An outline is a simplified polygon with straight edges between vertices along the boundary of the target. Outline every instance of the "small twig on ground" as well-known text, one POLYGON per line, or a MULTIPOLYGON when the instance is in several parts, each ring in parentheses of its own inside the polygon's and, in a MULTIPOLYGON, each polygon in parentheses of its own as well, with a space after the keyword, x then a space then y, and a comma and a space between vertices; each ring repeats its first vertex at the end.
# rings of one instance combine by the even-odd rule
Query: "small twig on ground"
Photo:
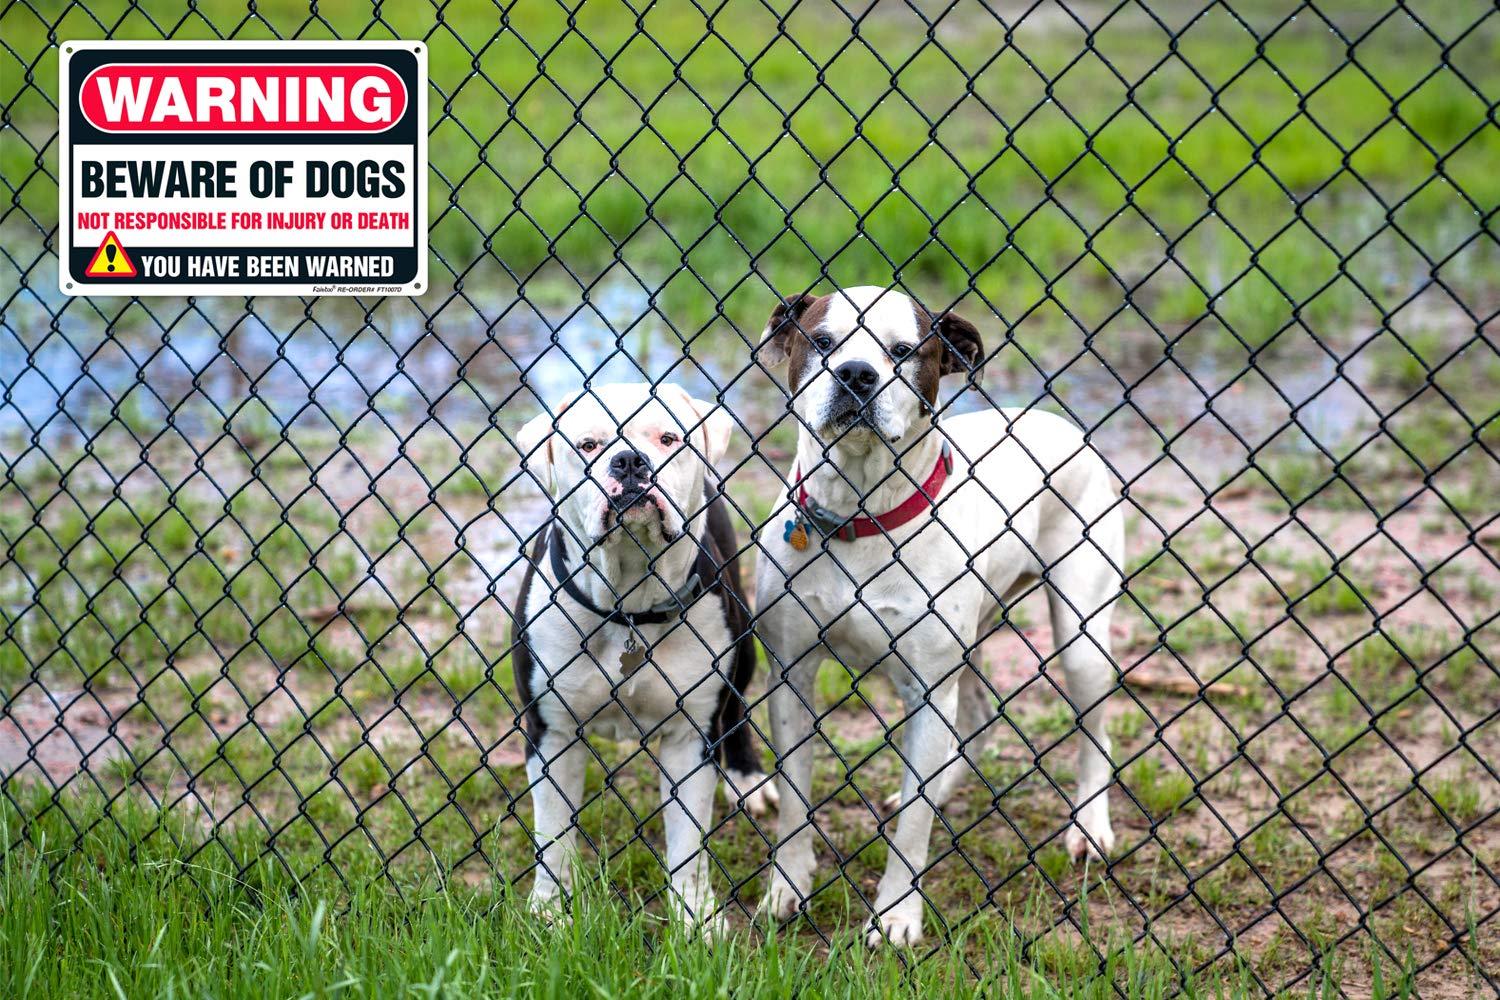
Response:
POLYGON ((1196 697, 1203 693, 1211 693, 1224 697, 1241 698, 1246 697, 1248 693, 1245 687, 1241 685, 1210 681, 1201 685, 1189 677, 1172 677, 1138 672, 1127 672, 1123 679, 1128 686, 1138 690, 1157 692, 1188 697, 1196 697))

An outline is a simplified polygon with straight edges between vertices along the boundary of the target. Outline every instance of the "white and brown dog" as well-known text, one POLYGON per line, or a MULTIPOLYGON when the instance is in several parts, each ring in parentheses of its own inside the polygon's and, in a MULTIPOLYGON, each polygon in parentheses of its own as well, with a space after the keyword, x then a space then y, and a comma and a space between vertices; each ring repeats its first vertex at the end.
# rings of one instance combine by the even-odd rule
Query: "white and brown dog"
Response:
POLYGON ((772 736, 781 766, 781 807, 772 881, 763 904, 776 919, 787 919, 805 904, 814 871, 811 780, 815 677, 820 660, 830 655, 856 674, 878 668, 893 682, 907 708, 898 814, 866 941, 912 944, 922 937, 923 901, 918 884, 927 864, 932 820, 993 729, 993 699, 976 663, 977 645, 1005 602, 1040 580, 1045 585, 1068 696, 1082 718, 1074 821, 1065 838, 1072 856, 1109 854, 1114 844, 1106 793, 1112 774, 1102 703, 1117 681, 1108 643, 1110 610, 1122 582, 1123 521, 1113 477, 1073 424, 1045 412, 994 409, 934 420, 940 377, 973 369, 984 355, 976 327, 953 314, 934 316, 903 294, 874 287, 858 287, 821 296, 795 296, 774 309, 758 353, 768 365, 786 364, 792 411, 801 426, 791 496, 760 530, 757 632, 770 655, 772 736))
POLYGON ((671 885, 684 915, 700 923, 715 916, 715 902, 702 840, 712 823, 717 758, 722 761, 731 798, 757 814, 774 802, 775 790, 754 759, 743 694, 754 672, 756 652, 736 562, 738 549, 724 504, 710 478, 712 465, 722 457, 734 425, 727 413, 671 384, 602 385, 575 396, 554 416, 546 413, 528 422, 515 439, 530 469, 553 498, 553 517, 538 534, 516 605, 512 660, 528 745, 527 761, 539 862, 531 897, 534 906, 547 907, 569 888, 586 764, 592 753, 584 734, 657 746, 671 885))

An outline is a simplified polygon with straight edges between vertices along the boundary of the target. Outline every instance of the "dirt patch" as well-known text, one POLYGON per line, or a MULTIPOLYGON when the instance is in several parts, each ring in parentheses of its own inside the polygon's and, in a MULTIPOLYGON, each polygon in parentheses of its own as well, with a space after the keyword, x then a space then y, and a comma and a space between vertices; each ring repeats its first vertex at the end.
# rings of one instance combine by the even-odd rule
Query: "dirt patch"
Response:
MULTIPOLYGON (((1285 983, 1334 954, 1353 995, 1369 978, 1370 954, 1435 963, 1418 980, 1424 996, 1468 981, 1470 963, 1500 966, 1488 915, 1500 907, 1500 798, 1494 605, 1500 582, 1479 488, 1494 463, 1475 453, 1423 478, 1388 440, 1372 447, 1377 468, 1344 468, 1372 504, 1326 485, 1331 471, 1304 442, 1256 453, 1264 475, 1245 473, 1246 449, 1221 422, 1167 447, 1144 422, 1108 419, 1095 438, 1128 483, 1127 591, 1117 606, 1110 637, 1125 683, 1106 706, 1119 779, 1110 792, 1120 847, 1108 868, 1071 866, 1062 845, 1074 782, 1073 715, 1060 692, 1044 596, 1026 598, 981 643, 978 659, 1001 706, 997 736, 943 816, 925 885, 933 921, 1013 921, 1041 947, 1070 935, 1087 886, 1092 931, 1171 949, 1185 964, 1206 964, 1228 943, 1266 982, 1285 983)), ((248 832, 255 847, 311 872, 446 871, 469 883, 527 879, 533 860, 523 754, 509 661, 509 606, 524 567, 519 545, 544 519, 547 506, 502 435, 486 424, 460 434, 421 424, 407 434, 298 435, 300 458, 271 436, 244 436, 235 448, 152 448, 152 469, 181 488, 167 504, 156 480, 108 466, 116 448, 60 465, 88 526, 59 501, 55 467, 19 467, 0 513, 41 530, 6 530, 31 578, 0 565, 0 596, 26 670, 8 669, 1 644, 0 774, 10 787, 136 790, 191 815, 203 833, 248 832)), ((819 853, 830 886, 812 902, 819 929, 836 934, 858 926, 887 854, 881 800, 900 787, 900 755, 886 740, 906 712, 886 684, 829 666, 820 679, 827 747, 818 751, 819 853)), ((661 836, 655 769, 641 747, 600 745, 580 821, 593 852, 623 866, 622 892, 658 883, 661 836)), ((709 839, 728 895, 753 908, 763 887, 771 826, 723 811, 709 839)), ((725 487, 746 521, 762 520, 785 484, 739 440, 725 487)), ((1214 404, 1235 427, 1267 438, 1291 414, 1286 399, 1245 387, 1214 404)), ((1073 372, 1051 384, 1087 423, 1118 408, 1121 385, 1110 376, 1073 372)), ((1149 378, 1132 390, 1134 404, 1182 430, 1203 417, 1203 399, 1149 378)), ((781 402, 769 381, 751 377, 731 391, 736 411, 769 425, 781 402)), ((1355 404, 1331 399, 1304 416, 1341 436, 1370 431, 1355 404)), ((1026 402, 1038 388, 1026 373, 993 375, 985 384, 994 402, 1026 402)), ((779 429, 760 454, 788 460, 779 429)), ((766 733, 763 678, 754 690, 757 724, 766 733)), ((1329 375, 1309 369, 1304 397, 1329 375)))
POLYGON ((104 698, 83 690, 51 690, 34 683, 10 698, 0 719, 0 774, 24 778, 42 777, 53 786, 64 785, 82 770, 102 768, 124 755, 125 745, 110 725, 129 702, 125 692, 112 691, 104 698))

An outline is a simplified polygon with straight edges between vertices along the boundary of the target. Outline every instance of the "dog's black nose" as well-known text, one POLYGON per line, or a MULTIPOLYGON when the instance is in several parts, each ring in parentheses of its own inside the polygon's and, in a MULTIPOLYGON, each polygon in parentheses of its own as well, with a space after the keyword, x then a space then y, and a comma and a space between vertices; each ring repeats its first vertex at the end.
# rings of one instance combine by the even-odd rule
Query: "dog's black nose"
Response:
POLYGON ((855 360, 843 363, 836 368, 834 374, 839 383, 861 400, 868 400, 875 390, 879 380, 877 371, 867 362, 855 360))
POLYGON ((620 451, 612 456, 609 465, 609 474, 623 483, 647 479, 651 470, 650 462, 641 452, 634 450, 620 451))

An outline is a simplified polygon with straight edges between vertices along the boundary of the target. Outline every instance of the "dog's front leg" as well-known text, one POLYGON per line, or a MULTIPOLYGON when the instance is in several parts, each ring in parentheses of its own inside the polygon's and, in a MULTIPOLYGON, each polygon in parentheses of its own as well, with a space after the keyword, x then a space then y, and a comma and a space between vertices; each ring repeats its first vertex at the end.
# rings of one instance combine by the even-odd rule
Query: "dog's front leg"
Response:
POLYGON ((537 849, 538 866, 529 902, 534 910, 545 911, 557 906, 559 894, 571 890, 577 825, 575 814, 581 802, 588 751, 584 738, 548 729, 527 761, 527 770, 532 792, 534 815, 533 839, 537 849))
POLYGON ((936 688, 928 688, 912 677, 909 684, 901 684, 909 714, 918 701, 921 707, 906 721, 903 753, 906 765, 902 779, 901 804, 894 835, 887 834, 888 858, 878 889, 867 945, 873 949, 887 940, 896 945, 915 945, 922 936, 924 900, 919 887, 921 873, 926 869, 935 801, 943 768, 964 766, 952 758, 955 742, 952 724, 957 709, 958 679, 949 677, 936 688))
POLYGON ((720 922, 709 874, 708 855, 702 848, 703 839, 713 820, 713 797, 717 782, 717 770, 707 754, 703 735, 687 725, 684 732, 664 736, 658 751, 666 840, 666 856, 672 886, 685 918, 694 923, 716 925, 720 922))
POLYGON ((819 658, 814 651, 803 656, 782 672, 776 668, 780 662, 770 647, 772 668, 772 684, 769 695, 773 739, 780 766, 780 784, 777 843, 772 853, 771 884, 761 906, 776 920, 788 919, 804 905, 810 892, 814 863, 812 785, 815 682, 819 658))

